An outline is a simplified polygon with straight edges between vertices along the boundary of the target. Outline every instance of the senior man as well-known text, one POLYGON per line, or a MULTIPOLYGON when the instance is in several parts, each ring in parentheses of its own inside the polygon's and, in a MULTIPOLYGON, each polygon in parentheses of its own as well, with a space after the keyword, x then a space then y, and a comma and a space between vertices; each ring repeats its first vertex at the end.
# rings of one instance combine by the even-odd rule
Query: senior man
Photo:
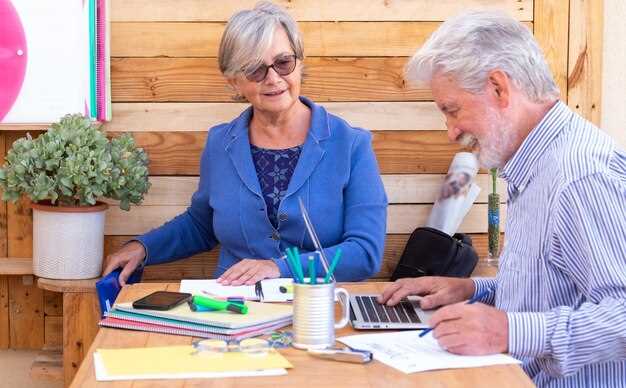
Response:
POLYGON ((559 98, 559 93, 539 46, 528 29, 504 14, 492 12, 471 12, 445 22, 413 57, 407 67, 407 79, 432 87, 433 98, 446 118, 449 138, 474 149, 483 168, 496 168, 508 184, 507 243, 501 255, 498 276, 490 279, 462 279, 435 277, 402 279, 389 286, 378 300, 391 306, 409 294, 423 295, 422 308, 442 307, 432 318, 433 334, 442 347, 459 354, 485 354, 507 352, 522 360, 525 370, 538 386, 577 387, 626 387, 626 155, 609 136, 568 108, 559 98), (490 290, 480 303, 469 305, 462 301, 490 290))

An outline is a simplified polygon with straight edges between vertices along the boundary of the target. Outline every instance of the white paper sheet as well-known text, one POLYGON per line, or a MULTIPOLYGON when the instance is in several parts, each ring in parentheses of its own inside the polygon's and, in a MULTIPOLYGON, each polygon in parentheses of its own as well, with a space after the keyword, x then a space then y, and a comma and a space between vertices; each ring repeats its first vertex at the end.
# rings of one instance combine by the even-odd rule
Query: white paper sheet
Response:
POLYGON ((253 371, 221 372, 183 373, 185 374, 164 374, 134 375, 112 376, 107 374, 106 368, 100 356, 97 352, 94 352, 94 362, 95 376, 97 381, 109 381, 132 380, 170 379, 182 379, 205 378, 218 378, 241 377, 268 376, 284 375, 288 372, 284 368, 253 371))
MULTIPOLYGON (((221 297, 237 296, 241 296, 249 300, 259 300, 255 293, 255 285, 241 286, 225 286, 218 283, 215 279, 208 280, 186 279, 181 281, 180 292, 185 292, 197 295, 205 295, 210 296, 209 294, 221 297)), ((293 300, 293 293, 280 293, 279 286, 291 286, 293 279, 289 278, 279 278, 277 279, 266 279, 262 281, 262 286, 264 297, 262 302, 283 302, 293 300)))
POLYGON ((374 359, 405 373, 411 373, 430 370, 478 367, 492 365, 521 363, 516 358, 502 354, 483 356, 461 356, 450 353, 442 349, 431 334, 427 335, 422 338, 418 337, 421 331, 403 331, 396 332, 347 336, 336 340, 354 348, 372 351, 374 359))

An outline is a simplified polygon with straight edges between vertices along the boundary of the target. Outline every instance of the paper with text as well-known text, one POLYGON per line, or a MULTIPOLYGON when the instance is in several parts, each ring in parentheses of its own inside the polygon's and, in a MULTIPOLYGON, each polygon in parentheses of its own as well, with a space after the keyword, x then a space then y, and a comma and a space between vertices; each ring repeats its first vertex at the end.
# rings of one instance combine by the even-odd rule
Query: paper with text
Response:
POLYGON ((417 330, 375 334, 356 335, 337 338, 338 341, 356 349, 370 350, 373 354, 374 359, 405 373, 410 373, 431 370, 479 367, 483 366, 521 363, 516 359, 506 354, 498 354, 483 356, 463 356, 450 353, 441 348, 432 335, 419 338, 420 331, 417 330))

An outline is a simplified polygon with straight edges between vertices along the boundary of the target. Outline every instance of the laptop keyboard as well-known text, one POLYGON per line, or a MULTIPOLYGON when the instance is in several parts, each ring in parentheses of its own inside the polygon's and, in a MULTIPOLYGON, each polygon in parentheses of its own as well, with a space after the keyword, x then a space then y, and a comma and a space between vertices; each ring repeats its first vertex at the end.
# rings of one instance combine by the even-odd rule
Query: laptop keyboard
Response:
POLYGON ((380 304, 376 301, 376 297, 372 296, 354 296, 359 306, 363 316, 363 318, 366 322, 403 323, 421 323, 411 304, 408 300, 403 300, 398 304, 392 307, 380 304))

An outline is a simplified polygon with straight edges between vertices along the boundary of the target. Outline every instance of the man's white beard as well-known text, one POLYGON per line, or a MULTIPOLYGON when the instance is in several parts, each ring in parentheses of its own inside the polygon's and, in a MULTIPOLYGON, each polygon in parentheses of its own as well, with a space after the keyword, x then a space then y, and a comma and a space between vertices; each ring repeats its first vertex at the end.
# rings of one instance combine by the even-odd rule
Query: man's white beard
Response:
POLYGON ((509 150, 513 141, 513 134, 510 130, 512 126, 510 122, 505 121, 494 109, 488 109, 486 120, 489 129, 486 135, 479 139, 474 136, 467 133, 462 134, 458 141, 462 146, 471 148, 477 155, 480 166, 488 169, 493 168, 503 168, 507 160, 507 158, 510 154, 509 150))

